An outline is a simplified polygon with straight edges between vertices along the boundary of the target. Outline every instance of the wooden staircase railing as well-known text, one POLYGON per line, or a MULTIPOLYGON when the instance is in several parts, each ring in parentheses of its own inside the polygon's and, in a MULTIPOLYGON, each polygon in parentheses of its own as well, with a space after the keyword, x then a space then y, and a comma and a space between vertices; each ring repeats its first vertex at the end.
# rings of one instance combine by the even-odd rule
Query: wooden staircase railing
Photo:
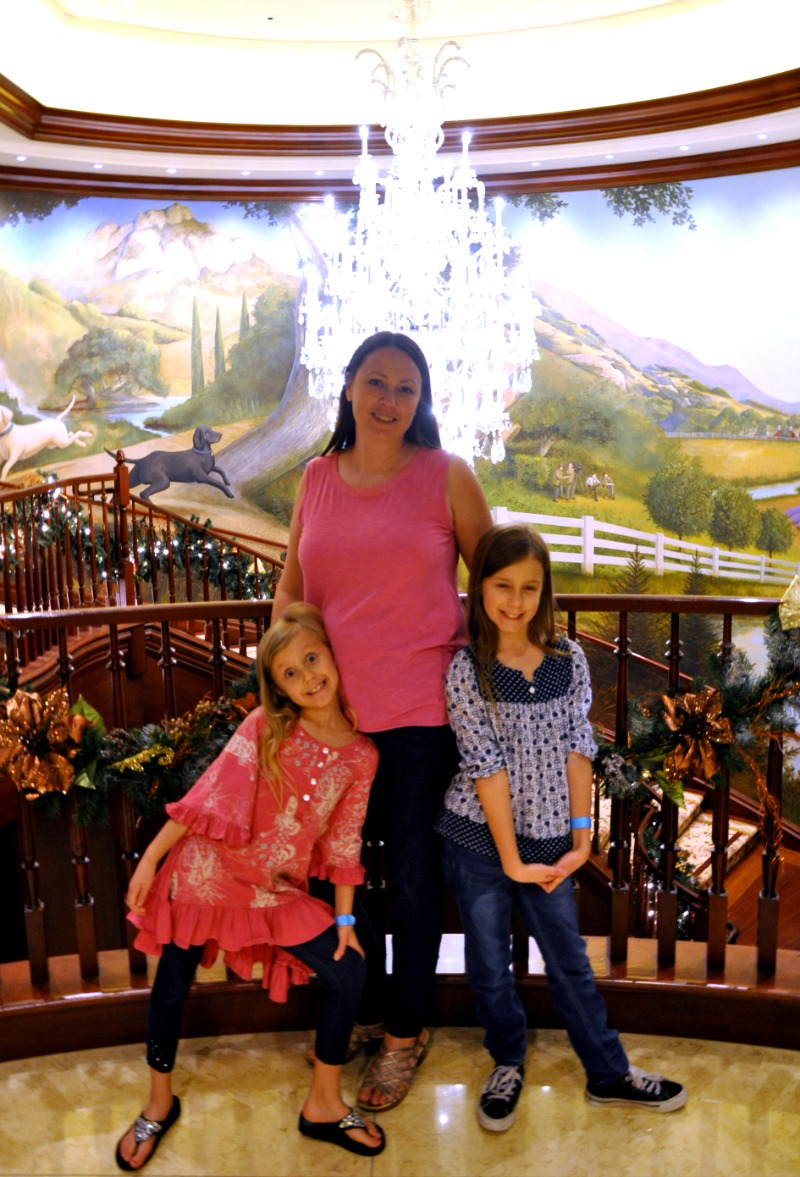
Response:
MULTIPOLYGON (((72 634, 94 634, 109 656, 91 658, 92 701, 107 713, 109 727, 130 724, 131 700, 145 693, 147 706, 161 716, 175 716, 186 706, 185 685, 177 688, 182 665, 175 648, 196 650, 195 664, 207 667, 196 697, 208 691, 219 697, 231 672, 227 660, 234 654, 244 669, 249 645, 267 626, 272 602, 258 599, 244 601, 216 600, 5 613, 0 618, 10 687, 29 682, 34 669, 23 665, 17 651, 41 646, 42 635, 49 634, 53 651, 50 673, 74 698, 83 672, 72 634), (149 677, 142 679, 142 654, 133 637, 145 628, 149 677), (229 630, 240 630, 238 647, 229 630)), ((105 876, 99 888, 89 844, 66 815, 67 844, 45 854, 41 823, 34 820, 33 808, 20 797, 18 821, 27 960, 0 966, 0 1057, 4 1057, 3 1035, 15 1013, 29 1018, 37 1003, 47 1005, 48 1038, 37 1049, 57 1049, 53 1026, 65 984, 65 960, 74 957, 80 992, 103 1000, 110 990, 101 983, 109 952, 127 954, 126 980, 120 981, 120 961, 114 957, 115 1001, 121 986, 139 1001, 146 989, 145 961, 132 947, 122 899, 147 830, 142 830, 125 795, 116 798, 114 826, 103 833, 103 853, 114 862, 113 886, 105 876), (58 931, 69 942, 54 953, 44 895, 74 892, 72 931, 61 922, 58 931), (28 971, 29 998, 19 998, 20 967, 28 971), (97 933, 100 906, 111 932, 97 933)), ((714 1025, 680 1029, 675 1002, 695 1000, 707 1017, 709 985, 725 988, 728 970, 736 978, 729 996, 731 1009, 741 1001, 743 956, 727 945, 726 848, 731 789, 727 782, 714 809, 714 856, 707 944, 688 947, 678 943, 674 853, 674 815, 667 810, 662 837, 662 877, 657 896, 658 926, 653 960, 653 991, 659 993, 658 1031, 715 1036, 714 1025), (675 967, 688 960, 694 986, 681 983, 675 967), (705 957, 699 973, 698 951, 705 957)), ((778 950, 780 900, 776 830, 764 823, 763 888, 758 903, 758 944, 745 988, 754 1008, 740 1039, 800 1047, 800 970, 778 950), (787 1035, 785 1026, 771 1028, 776 1000, 790 1003, 798 1032, 787 1035), (762 997, 764 1015, 753 1013, 762 997)), ((612 652, 616 660, 615 734, 618 741, 625 739, 629 664, 642 661, 627 643, 628 617, 639 611, 668 613, 672 634, 666 663, 659 669, 673 683, 679 680, 679 618, 686 612, 723 617, 723 647, 732 648, 730 621, 733 616, 763 617, 776 605, 773 599, 643 597, 602 595, 562 595, 557 599, 571 633, 578 633, 578 618, 594 612, 618 614, 619 636, 612 652)), ((628 994, 630 1015, 641 1030, 643 989, 630 993, 643 952, 642 941, 631 935, 636 872, 634 852, 637 811, 615 798, 612 807, 609 861, 607 965, 601 987, 606 994, 619 982, 628 994)), ((452 1002, 451 1015, 463 1018, 466 1000, 462 980, 442 977, 438 987, 439 1014, 446 1020, 442 1002, 452 1002)), ((528 975, 527 944, 520 943, 514 968, 533 1001, 540 1001, 541 979, 528 975)), ((780 759, 776 748, 768 775, 773 796, 780 798, 780 759)), ((368 866, 371 878, 381 877, 380 850, 368 866)), ((625 1025, 625 1002, 610 1002, 625 1025)), ((213 1004, 224 1026, 223 1004, 213 1004)), ((10 1033, 21 1050, 18 1026, 10 1033)), ((305 999, 285 1014, 291 1020, 305 999)), ((104 1033, 87 1022, 86 1033, 104 1033)))

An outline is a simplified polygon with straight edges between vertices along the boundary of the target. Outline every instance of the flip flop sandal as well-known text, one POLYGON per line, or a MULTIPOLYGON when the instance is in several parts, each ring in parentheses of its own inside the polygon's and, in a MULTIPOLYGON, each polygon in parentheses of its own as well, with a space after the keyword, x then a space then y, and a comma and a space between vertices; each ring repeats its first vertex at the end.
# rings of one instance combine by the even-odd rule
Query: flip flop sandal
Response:
POLYGON ((358 1107, 376 1113, 391 1109, 401 1102, 408 1093, 418 1068, 421 1064, 430 1045, 431 1037, 427 1030, 423 1030, 413 1044, 390 1051, 385 1049, 385 1042, 368 1064, 360 1082, 360 1090, 369 1087, 377 1089, 386 1098, 386 1102, 378 1104, 369 1104, 358 1100, 358 1107))
POLYGON ((385 1147, 385 1139, 383 1131, 375 1124, 380 1137, 380 1143, 373 1147, 353 1139, 346 1134, 348 1129, 367 1129, 367 1123, 356 1109, 352 1109, 339 1122, 313 1122, 308 1120, 301 1114, 299 1118, 299 1132, 308 1138, 337 1145, 357 1155, 366 1156, 378 1155, 385 1147))
MULTIPOLYGON (((351 1032, 344 1060, 345 1064, 351 1062, 363 1049, 368 1056, 378 1050, 384 1034, 384 1023, 378 1023, 367 1025, 355 1023, 351 1032)), ((316 1060, 314 1048, 310 1047, 306 1056, 307 1062, 312 1066, 316 1060)))
POLYGON ((140 1166, 135 1167, 122 1157, 120 1149, 123 1137, 118 1143, 116 1151, 116 1163, 121 1170, 129 1172, 137 1172, 144 1168, 155 1155, 163 1137, 179 1118, 181 1110, 180 1100, 176 1095, 169 1113, 163 1121, 149 1120, 142 1115, 134 1122, 135 1152, 138 1147, 149 1139, 153 1139, 153 1147, 149 1155, 140 1166))

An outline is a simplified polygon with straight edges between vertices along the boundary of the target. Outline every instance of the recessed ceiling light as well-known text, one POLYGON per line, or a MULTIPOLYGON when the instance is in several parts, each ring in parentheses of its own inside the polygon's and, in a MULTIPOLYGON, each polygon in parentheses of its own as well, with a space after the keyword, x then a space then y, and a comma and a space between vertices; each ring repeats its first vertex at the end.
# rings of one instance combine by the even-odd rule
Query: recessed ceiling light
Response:
POLYGON ((29 158, 25 155, 18 155, 16 158, 17 162, 24 162, 29 158))
POLYGON ((540 167, 541 165, 539 161, 532 161, 531 164, 532 167, 540 167))
POLYGON ((250 174, 251 174, 249 170, 245 170, 240 173, 244 177, 250 176, 250 174))
POLYGON ((171 167, 167 169, 167 174, 173 175, 177 173, 177 168, 173 167, 171 167))
POLYGON ((606 154, 604 158, 607 160, 612 160, 614 159, 614 155, 612 154, 606 154))
POLYGON ((685 152, 689 151, 690 149, 688 145, 681 145, 680 147, 680 151, 685 152))
POLYGON ((320 177, 324 176, 324 170, 316 170, 315 172, 315 176, 320 177))
POLYGON ((94 170, 102 170, 102 169, 104 165, 101 163, 95 163, 93 166, 94 170))
POLYGON ((767 135, 766 133, 758 133, 756 136, 757 139, 762 140, 766 140, 768 136, 767 135))

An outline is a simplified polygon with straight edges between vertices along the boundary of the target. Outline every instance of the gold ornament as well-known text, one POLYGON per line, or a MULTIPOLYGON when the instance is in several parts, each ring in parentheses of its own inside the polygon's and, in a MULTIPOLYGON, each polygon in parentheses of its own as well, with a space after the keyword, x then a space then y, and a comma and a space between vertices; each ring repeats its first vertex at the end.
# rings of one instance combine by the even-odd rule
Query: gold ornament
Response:
POLYGON ((127 770, 143 773, 145 764, 154 758, 159 765, 166 766, 170 764, 174 757, 173 749, 163 745, 153 745, 129 757, 110 765, 110 769, 122 771, 127 770))
POLYGON ((800 575, 795 575, 781 599, 778 610, 782 629, 786 630, 800 627, 800 575))

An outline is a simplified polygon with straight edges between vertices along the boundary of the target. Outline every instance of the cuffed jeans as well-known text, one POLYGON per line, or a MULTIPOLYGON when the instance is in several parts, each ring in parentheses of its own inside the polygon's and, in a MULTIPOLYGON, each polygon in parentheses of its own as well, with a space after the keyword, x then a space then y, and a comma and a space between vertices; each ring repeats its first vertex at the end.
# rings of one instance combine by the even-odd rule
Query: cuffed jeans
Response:
MULTIPOLYGON (((441 863, 441 837, 432 829, 441 809, 444 794, 459 765, 455 739, 449 726, 407 727, 369 734, 379 749, 379 766, 372 786, 363 836, 366 841, 385 843, 385 870, 391 907, 392 943, 392 974, 387 983, 385 1023, 387 1032, 402 1039, 419 1035, 428 1015, 443 926, 444 890, 441 863)), ((379 934, 381 947, 386 942, 379 934)))
POLYGON ((515 905, 544 958, 549 991, 590 1084, 609 1084, 626 1074, 630 1066, 617 1032, 608 1026, 606 1006, 596 986, 584 941, 579 932, 572 880, 567 878, 549 894, 536 884, 518 884, 505 875, 500 864, 447 840, 444 844, 444 872, 459 908, 465 939, 465 957, 469 980, 475 996, 477 1018, 485 1031, 484 1043, 497 1065, 522 1066, 525 1060, 527 1019, 511 973, 511 905, 515 905))
MULTIPOLYGON (((321 1004, 314 1050, 319 1061, 332 1065, 343 1065, 365 977, 365 962, 359 953, 349 947, 340 960, 334 961, 333 955, 338 946, 338 933, 333 925, 310 941, 285 947, 287 951, 312 969, 322 983, 321 1004)), ((151 1068, 163 1073, 172 1071, 178 1047, 183 1006, 203 954, 203 945, 183 949, 171 942, 164 946, 155 977, 148 1008, 146 1061, 151 1068)))

